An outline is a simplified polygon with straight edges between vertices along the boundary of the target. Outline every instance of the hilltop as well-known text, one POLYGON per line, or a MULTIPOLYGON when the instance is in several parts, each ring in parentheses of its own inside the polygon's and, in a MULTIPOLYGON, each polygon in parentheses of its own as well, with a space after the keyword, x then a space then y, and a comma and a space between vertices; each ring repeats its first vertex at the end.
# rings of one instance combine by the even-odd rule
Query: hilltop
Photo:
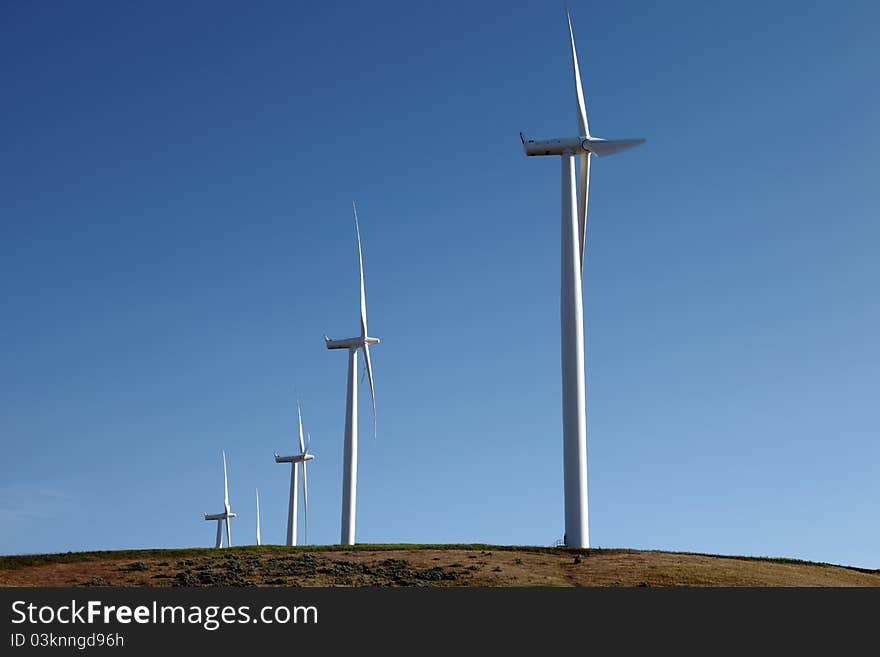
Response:
POLYGON ((310 546, 289 548, 282 546, 245 546, 219 550, 207 548, 84 552, 0 557, 0 586, 125 586, 148 587, 187 586, 437 586, 454 587, 547 586, 627 587, 642 586, 739 587, 744 586, 880 586, 880 571, 829 564, 782 559, 620 549, 579 549, 480 545, 403 545, 310 546))

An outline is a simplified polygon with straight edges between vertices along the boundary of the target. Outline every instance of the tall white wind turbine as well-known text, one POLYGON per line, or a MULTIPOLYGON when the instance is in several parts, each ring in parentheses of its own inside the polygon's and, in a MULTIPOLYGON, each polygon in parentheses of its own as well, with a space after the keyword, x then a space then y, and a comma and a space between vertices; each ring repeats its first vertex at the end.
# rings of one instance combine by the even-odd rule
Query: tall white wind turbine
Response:
POLYGON ((520 133, 526 156, 561 156, 562 168, 561 294, 560 299, 564 478, 565 544, 572 547, 589 547, 588 518, 585 390, 582 290, 582 277, 590 164, 591 156, 603 157, 640 145, 645 139, 605 140, 590 135, 571 20, 567 13, 578 118, 578 135, 556 139, 528 140, 520 133), (575 178, 575 157, 580 161, 577 182, 575 178))
POLYGON ((228 487, 227 466, 225 451, 222 451, 223 463, 224 485, 224 512, 217 514, 204 514, 205 521, 217 521, 217 530, 215 548, 222 548, 222 528, 225 521, 227 547, 231 547, 231 532, 230 519, 236 517, 235 513, 231 511, 229 501, 228 487))
POLYGON ((379 339, 368 335, 362 251, 357 210, 353 201, 358 249, 360 278, 360 317, 361 331, 360 336, 346 339, 334 340, 324 336, 327 349, 348 349, 348 364, 346 418, 344 444, 343 482, 341 526, 341 543, 351 545, 355 544, 355 537, 358 435, 357 430, 357 351, 363 349, 365 372, 368 379, 372 405, 374 436, 376 431, 376 410, 375 393, 370 354, 370 346, 380 343, 379 339))
POLYGON ((297 403, 299 454, 287 456, 280 456, 276 451, 274 455, 276 463, 291 463, 291 470, 286 545, 291 546, 297 545, 298 511, 298 463, 301 467, 304 509, 304 520, 305 542, 308 543, 308 508, 307 475, 306 462, 315 458, 313 454, 308 453, 309 441, 308 445, 304 439, 301 411, 301 405, 298 399, 297 403))

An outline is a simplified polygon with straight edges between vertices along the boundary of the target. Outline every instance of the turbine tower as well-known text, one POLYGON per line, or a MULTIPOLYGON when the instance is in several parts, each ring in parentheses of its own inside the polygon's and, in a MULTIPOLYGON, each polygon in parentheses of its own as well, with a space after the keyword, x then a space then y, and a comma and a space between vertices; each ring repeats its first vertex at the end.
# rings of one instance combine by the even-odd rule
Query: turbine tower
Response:
POLYGON ((256 546, 261 546, 260 521, 259 491, 255 488, 256 492, 256 546))
POLYGON ((526 156, 561 156, 562 168, 561 294, 560 299, 564 481, 565 527, 565 545, 572 547, 589 547, 588 517, 585 390, 582 279, 590 164, 591 156, 602 157, 640 145, 645 139, 606 140, 592 137, 589 130, 581 80, 570 15, 567 13, 579 130, 577 136, 543 140, 527 140, 520 132, 520 136, 526 156), (575 177, 575 157, 580 161, 577 181, 575 177))
POLYGON ((224 480, 224 512, 217 514, 204 514, 205 521, 217 521, 217 530, 215 548, 222 548, 222 528, 225 520, 227 547, 231 547, 231 534, 230 519, 236 517, 235 513, 231 512, 230 508, 228 490, 227 465, 225 451, 222 451, 224 480))
POLYGON ((308 453, 308 447, 310 443, 310 435, 308 445, 304 440, 301 413, 301 405, 298 399, 297 404, 298 426, 298 434, 300 453, 289 456, 280 456, 276 451, 274 455, 276 463, 291 463, 291 472, 286 545, 291 546, 297 545, 297 531, 298 521, 297 517, 298 505, 297 495, 298 491, 298 473, 297 464, 301 464, 303 481, 304 521, 305 541, 308 542, 307 530, 308 526, 308 506, 306 461, 314 459, 314 455, 308 453))
POLYGON ((365 373, 368 378, 372 404, 373 430, 375 436, 376 428, 376 408, 374 386, 370 355, 370 346, 381 342, 378 338, 368 336, 362 250, 356 205, 353 201, 358 249, 360 278, 360 316, 361 332, 360 336, 346 339, 334 340, 324 336, 327 349, 348 349, 348 364, 346 418, 344 444, 343 482, 341 526, 341 544, 353 545, 355 541, 356 497, 357 477, 357 400, 357 351, 363 349, 365 373))

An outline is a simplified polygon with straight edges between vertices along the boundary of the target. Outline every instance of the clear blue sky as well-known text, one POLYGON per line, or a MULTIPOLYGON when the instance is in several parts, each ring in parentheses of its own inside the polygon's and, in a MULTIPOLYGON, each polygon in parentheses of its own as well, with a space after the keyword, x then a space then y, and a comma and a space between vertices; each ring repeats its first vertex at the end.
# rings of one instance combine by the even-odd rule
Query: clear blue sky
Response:
MULTIPOLYGON (((200 516, 222 508, 221 447, 229 456, 235 543, 254 541, 254 487, 261 487, 264 542, 283 542, 289 468, 273 464, 272 451, 293 449, 297 388, 317 458, 310 469, 312 543, 339 541, 346 357, 324 349, 322 335, 345 337, 357 333, 357 265, 351 199, 360 204, 371 332, 383 340, 374 351, 379 435, 370 438, 366 386, 362 386, 357 537, 361 542, 484 542, 547 545, 563 535, 559 349, 559 161, 523 156, 518 136, 567 136, 577 127, 562 5, 544 2, 394 3, 50 3, 2 4, 0 160, 0 553, 211 545, 215 527, 200 516)), ((604 138, 646 136, 646 146, 593 163, 585 279, 590 525, 593 545, 795 557, 880 568, 878 397, 880 354, 877 173, 880 168, 880 75, 876 3, 596 3, 571 3, 592 132, 604 138)))

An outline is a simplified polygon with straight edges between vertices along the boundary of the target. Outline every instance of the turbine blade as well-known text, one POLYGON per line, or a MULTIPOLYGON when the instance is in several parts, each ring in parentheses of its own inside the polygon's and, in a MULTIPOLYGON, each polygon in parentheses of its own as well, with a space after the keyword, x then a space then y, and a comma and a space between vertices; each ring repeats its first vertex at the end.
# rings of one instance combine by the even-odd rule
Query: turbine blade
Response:
POLYGON ((367 324, 366 303, 362 252, 361 239, 359 229, 359 224, 357 211, 355 202, 353 200, 353 207, 356 226, 356 231, 358 247, 360 280, 360 305, 361 327, 361 336, 366 338, 367 334, 367 324))
POLYGON ((231 534, 230 519, 228 515, 226 518, 226 528, 227 546, 228 548, 232 547, 231 540, 231 534))
POLYGON ((602 139, 590 139, 588 143, 589 151, 599 157, 614 154, 640 145, 645 142, 645 138, 636 138, 634 139, 606 140, 602 139))
POLYGON ((224 507, 228 514, 229 511, 229 500, 228 489, 227 466, 225 451, 222 451, 223 456, 224 478, 224 507))
POLYGON ((579 134, 590 138, 590 135, 581 79, 570 14, 566 12, 569 27, 573 69, 578 110, 579 134))
POLYGON ((587 213, 590 165, 590 153, 584 153, 580 155, 580 163, 578 187, 578 192, 579 196, 578 203, 579 233, 580 243, 581 269, 583 267, 587 221, 587 213))
POLYGON ((259 493, 258 489, 254 489, 256 490, 256 544, 259 546, 261 543, 260 528, 260 512, 259 497, 259 493))
POLYGON ((369 344, 364 343, 363 347, 364 351, 364 357, 365 369, 368 378, 371 397, 374 437, 376 436, 376 405, 373 376, 372 371, 369 344))
POLYGON ((304 544, 308 544, 308 500, 307 477, 307 472, 306 461, 302 461, 303 489, 304 517, 304 544))
POLYGON ((299 399, 297 402, 298 426, 298 436, 300 449, 300 453, 304 453, 305 449, 303 429, 301 414, 301 405, 299 399))

